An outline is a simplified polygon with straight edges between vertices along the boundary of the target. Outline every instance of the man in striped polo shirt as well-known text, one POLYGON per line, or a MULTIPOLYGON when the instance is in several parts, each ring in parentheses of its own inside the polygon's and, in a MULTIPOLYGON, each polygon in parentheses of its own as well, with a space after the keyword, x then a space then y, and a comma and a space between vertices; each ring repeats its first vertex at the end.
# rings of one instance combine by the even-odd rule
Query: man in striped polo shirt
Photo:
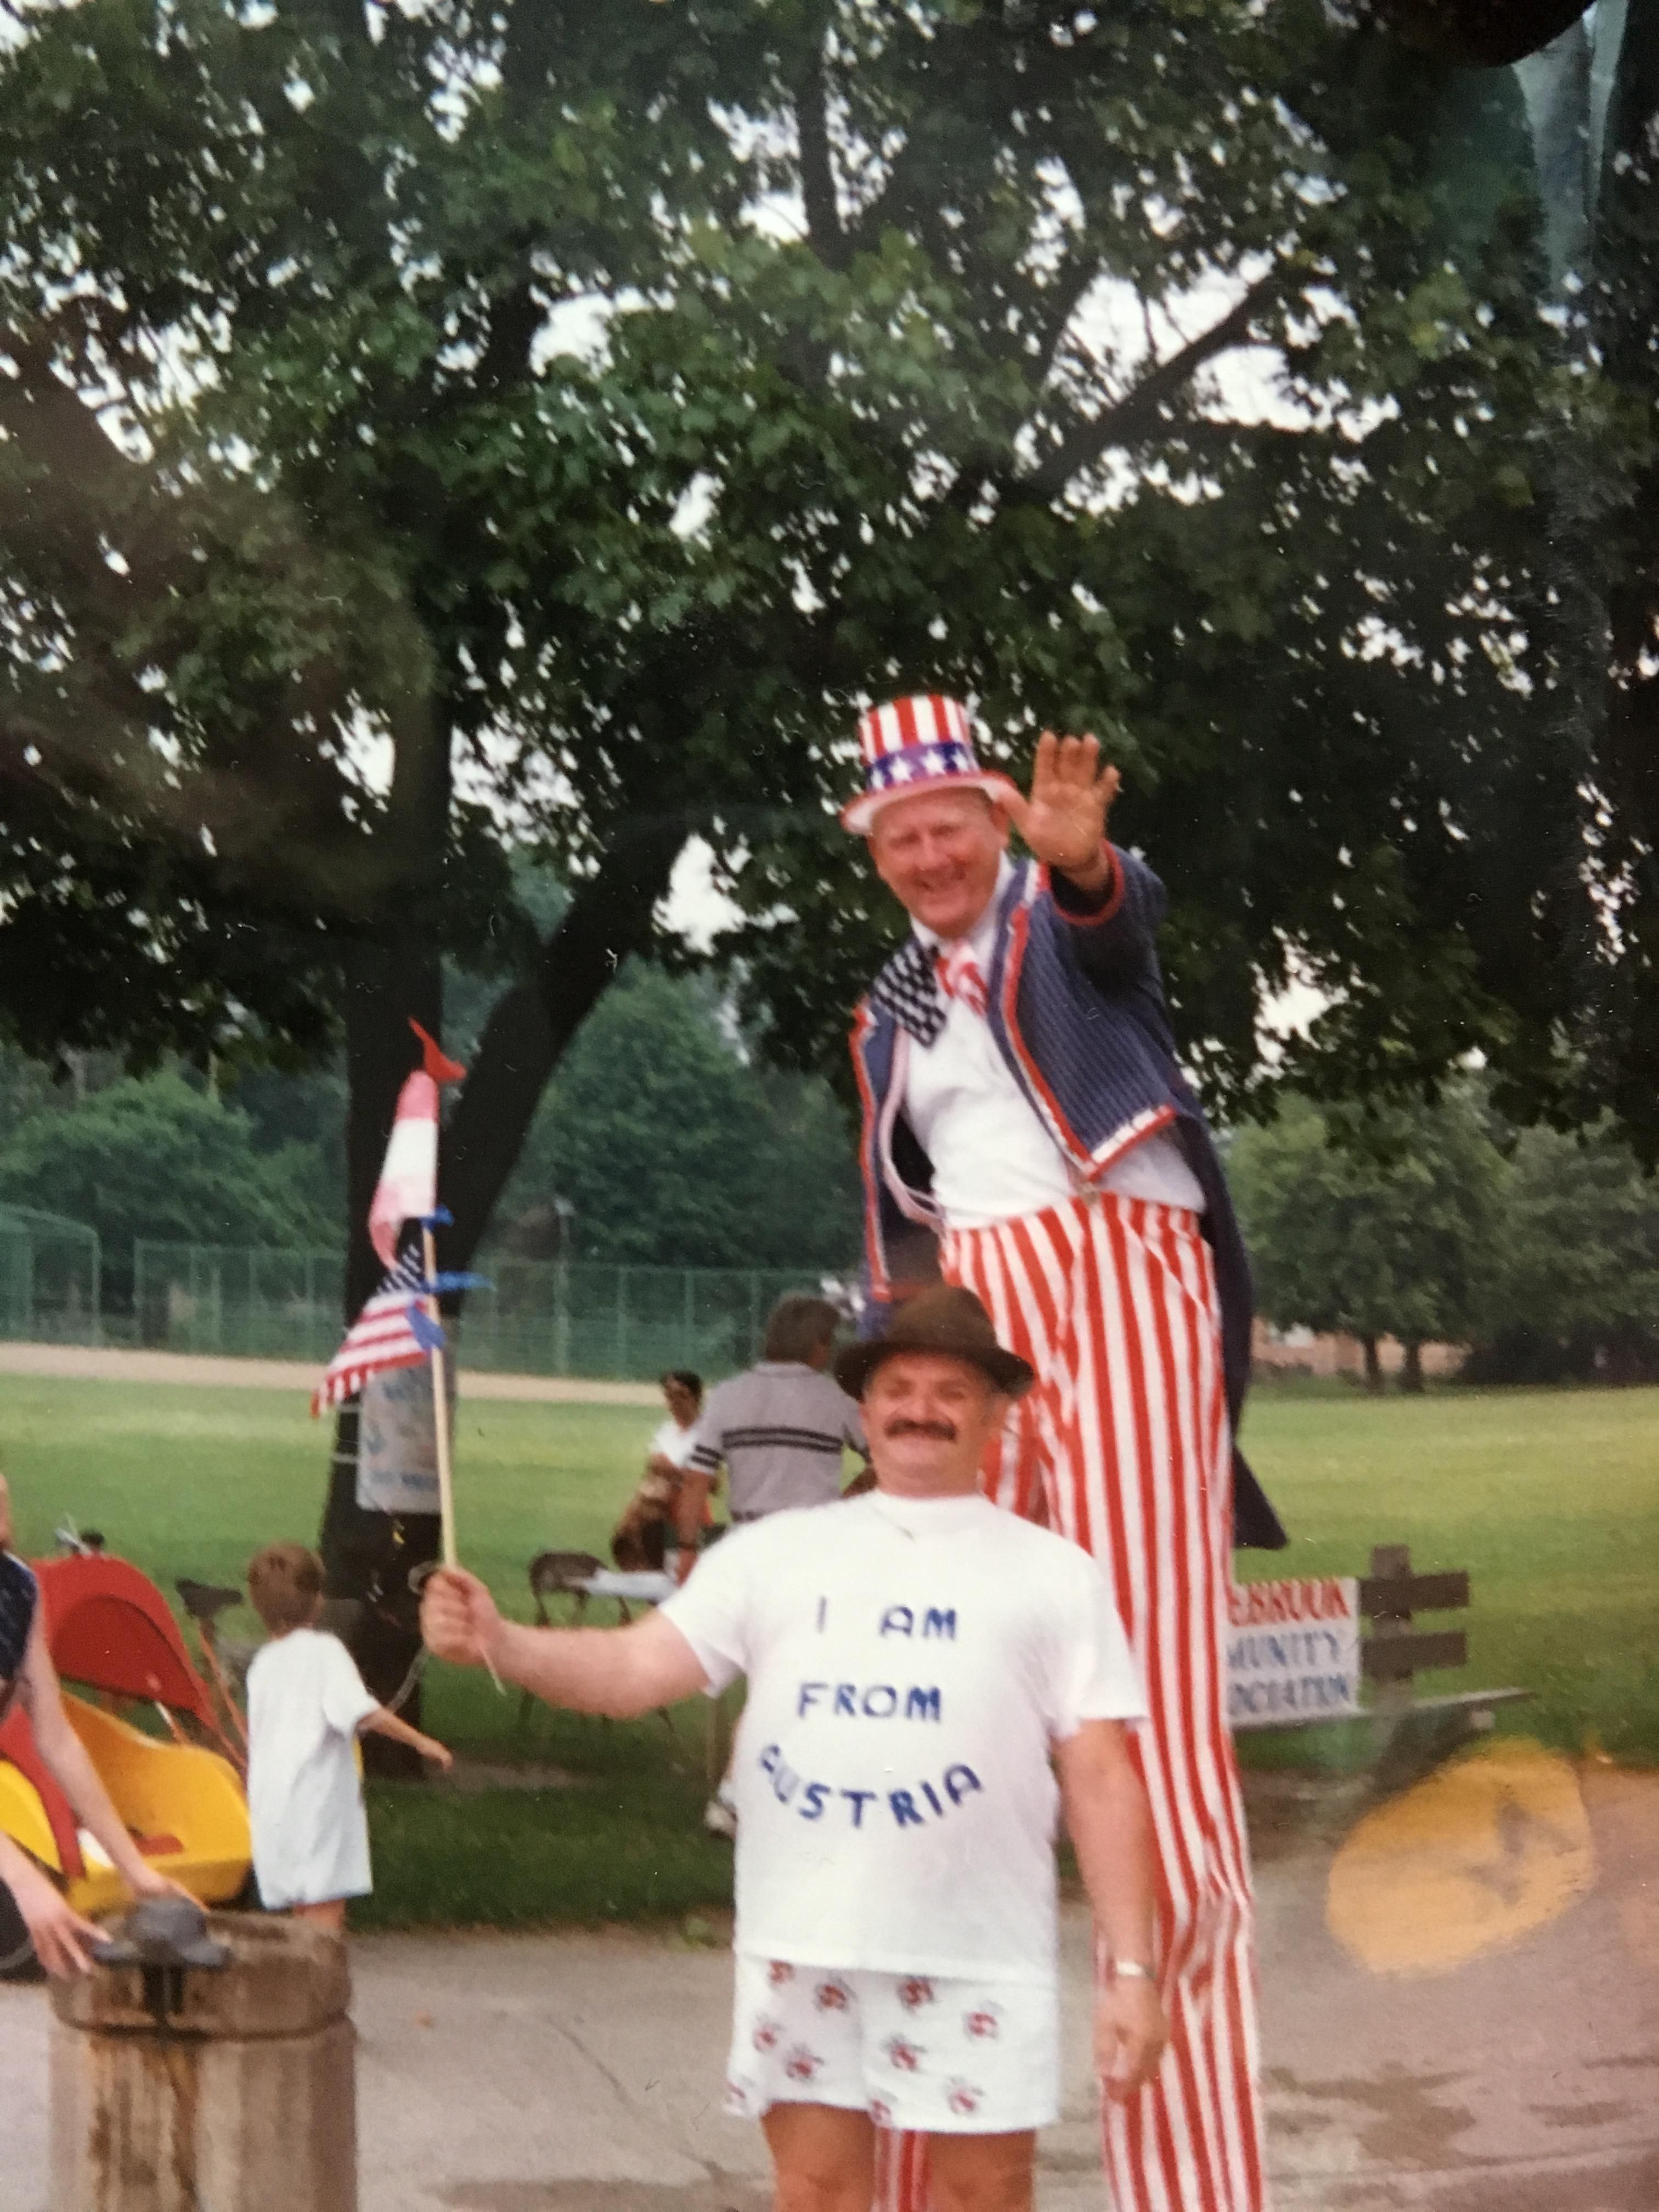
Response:
MULTIPOLYGON (((841 816, 909 916, 913 931, 857 1008, 852 1044, 862 1105, 866 1256, 875 1333, 926 1264, 983 1299, 1000 1336, 1037 1375, 984 1465, 983 1485, 994 1501, 1044 1523, 1091 1551, 1104 1571, 1147 1684, 1149 1721, 1134 1741, 1160 1846, 1159 1962, 1172 2045, 1156 2081, 1127 2103, 1107 2105, 1104 2151, 1115 2212, 1262 2212, 1264 2198, 1248 1849, 1224 1698, 1223 1638, 1233 1541, 1278 1546, 1284 1534, 1232 1443, 1249 1369, 1251 1296, 1248 1267, 1216 1149, 1177 1060, 1154 945, 1165 894, 1150 867, 1108 838, 1105 820, 1119 781, 1091 738, 1041 738, 1029 794, 975 759, 967 712, 954 700, 917 696, 872 709, 859 726, 866 785, 841 816), (1033 858, 1016 862, 1006 849, 1016 827, 1033 858)), ((927 2197, 924 2150, 918 2137, 884 2138, 884 2203, 918 2212, 927 2197)))
MULTIPOLYGON (((722 1463, 727 1471, 730 1521, 740 1525, 784 1510, 827 1504, 842 1495, 843 1448, 849 1447, 869 1461, 860 1408, 826 1372, 840 1316, 825 1298, 792 1293, 780 1299, 769 1319, 760 1363, 715 1387, 707 1400, 677 1495, 675 1516, 683 1581, 694 1564, 708 1497, 722 1463)), ((704 1813, 709 1832, 730 1838, 736 1832, 736 1814, 726 1778, 704 1813)))

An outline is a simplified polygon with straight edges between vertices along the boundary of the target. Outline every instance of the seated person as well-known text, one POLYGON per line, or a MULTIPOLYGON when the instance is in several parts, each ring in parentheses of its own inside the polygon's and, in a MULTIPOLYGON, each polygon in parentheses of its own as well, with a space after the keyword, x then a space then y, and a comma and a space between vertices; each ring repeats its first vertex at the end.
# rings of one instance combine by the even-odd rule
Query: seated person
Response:
MULTIPOLYGON (((623 1571, 663 1571, 669 1529, 672 1524, 682 1476, 695 1441, 703 1401, 702 1379, 692 1370, 665 1371, 659 1381, 668 1414, 654 1432, 649 1445, 644 1476, 612 1534, 610 1545, 616 1566, 623 1571)), ((703 1520, 711 1519, 705 1503, 703 1520)))

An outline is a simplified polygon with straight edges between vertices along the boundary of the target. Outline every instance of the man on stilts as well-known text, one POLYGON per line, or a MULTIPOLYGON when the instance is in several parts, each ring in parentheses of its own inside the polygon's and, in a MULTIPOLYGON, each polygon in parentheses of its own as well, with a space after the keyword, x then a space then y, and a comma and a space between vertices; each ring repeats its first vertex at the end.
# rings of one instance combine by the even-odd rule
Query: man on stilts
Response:
MULTIPOLYGON (((1149 867, 1108 842, 1105 820, 1119 781, 1091 738, 1041 738, 1029 797, 976 763, 966 710, 950 699, 918 696, 873 709, 859 726, 866 787, 842 814, 912 919, 913 933, 860 1003, 852 1038, 862 1107, 866 1252, 874 1327, 924 1273, 915 1255, 936 1243, 939 1272, 980 1295, 1000 1334, 1038 1373, 982 1471, 988 1495, 1083 1545, 1103 1568, 1146 1680, 1151 1719, 1139 1746, 1160 1851, 1159 1968, 1173 2041, 1157 2081, 1126 2106, 1105 2105, 1105 2163, 1116 2212, 1261 2212, 1265 2203, 1247 1838, 1225 1711, 1223 1638, 1232 1541, 1279 1546, 1284 1532, 1231 1443, 1248 1373, 1251 1306, 1248 1268, 1219 1163, 1195 1097, 1178 1070, 1153 942, 1165 896, 1149 867), (1013 863, 1005 849, 1013 827, 1034 857, 1013 863)), ((902 2212, 921 2212, 927 2198, 923 2142, 884 2137, 880 2198, 902 2212)))

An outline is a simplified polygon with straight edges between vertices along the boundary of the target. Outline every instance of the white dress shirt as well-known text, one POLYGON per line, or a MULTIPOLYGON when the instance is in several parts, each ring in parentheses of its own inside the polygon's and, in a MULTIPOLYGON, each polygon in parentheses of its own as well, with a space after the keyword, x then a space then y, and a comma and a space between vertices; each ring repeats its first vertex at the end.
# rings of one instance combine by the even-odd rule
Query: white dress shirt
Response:
MULTIPOLYGON (((986 1018, 953 994, 945 998, 945 1024, 930 1048, 910 1039, 904 1113, 933 1164, 933 1194, 951 1229, 977 1228, 1037 1212, 1098 1188, 1203 1212, 1204 1194, 1176 1139, 1163 1130, 1142 1139, 1093 1184, 1074 1170, 1026 1097, 994 1041, 986 1018)), ((999 904, 1012 870, 1005 856, 994 895, 969 937, 981 977, 988 977, 999 904)), ((917 921, 913 933, 930 950, 938 951, 943 939, 917 921)))

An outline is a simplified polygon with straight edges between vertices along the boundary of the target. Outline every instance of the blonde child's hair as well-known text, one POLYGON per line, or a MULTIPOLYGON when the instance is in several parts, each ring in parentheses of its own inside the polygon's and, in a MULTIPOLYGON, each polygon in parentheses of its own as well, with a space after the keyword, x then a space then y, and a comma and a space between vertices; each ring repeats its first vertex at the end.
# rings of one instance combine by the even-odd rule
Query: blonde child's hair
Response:
POLYGON ((246 1572, 250 1600, 269 1632, 279 1634, 311 1623, 325 1582, 322 1562, 315 1553, 296 1542, 283 1542, 264 1547, 250 1561, 246 1572))

